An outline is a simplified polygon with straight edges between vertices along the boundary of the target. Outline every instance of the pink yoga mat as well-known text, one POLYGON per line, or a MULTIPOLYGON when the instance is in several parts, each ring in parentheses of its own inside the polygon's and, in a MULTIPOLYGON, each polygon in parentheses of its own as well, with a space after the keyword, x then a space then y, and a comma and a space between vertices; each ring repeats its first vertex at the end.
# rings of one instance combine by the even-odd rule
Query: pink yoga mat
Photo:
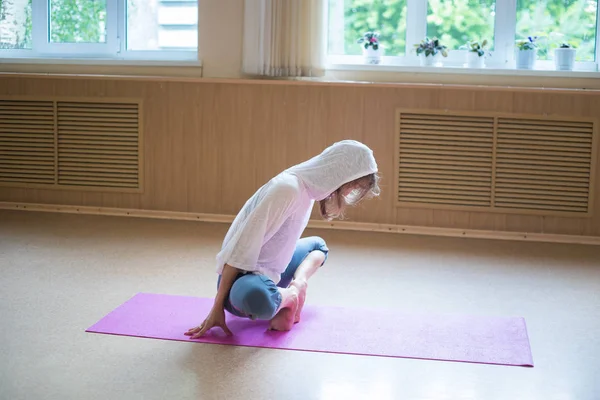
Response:
MULTIPOLYGON (((267 331, 268 321, 253 321, 228 315, 228 326, 234 332, 234 337, 226 337, 218 327, 206 336, 195 341, 204 343, 321 352, 466 362, 533 367, 533 362, 524 318, 463 316, 459 315, 426 315, 403 313, 390 310, 367 310, 305 305, 302 315, 302 321, 289 332, 267 331)), ((196 325, 206 316, 212 305, 213 299, 168 295, 139 293, 89 328, 88 332, 182 341, 193 341, 183 333, 196 325)))

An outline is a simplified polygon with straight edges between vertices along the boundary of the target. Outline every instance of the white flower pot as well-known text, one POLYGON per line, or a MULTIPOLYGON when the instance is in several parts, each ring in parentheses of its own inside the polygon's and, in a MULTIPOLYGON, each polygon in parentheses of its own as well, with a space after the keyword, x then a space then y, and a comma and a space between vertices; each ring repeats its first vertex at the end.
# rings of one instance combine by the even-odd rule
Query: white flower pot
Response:
POLYGON ((363 56, 366 64, 380 64, 381 60, 382 53, 382 49, 380 45, 377 51, 370 46, 369 47, 365 49, 363 46, 363 56))
POLYGON ((438 63, 439 57, 439 52, 437 55, 431 56, 426 56, 424 52, 419 55, 420 61, 420 65, 423 66, 433 66, 438 63))
POLYGON ((473 52, 469 51, 468 53, 467 51, 467 64, 468 68, 484 68, 485 66, 485 56, 479 56, 478 52, 473 52))
POLYGON ((576 49, 570 48, 556 48, 554 51, 554 59, 556 70, 569 71, 573 70, 574 64, 575 63, 576 49))
POLYGON ((537 55, 536 49, 524 50, 518 50, 517 48, 516 55, 516 67, 519 69, 533 69, 537 55))

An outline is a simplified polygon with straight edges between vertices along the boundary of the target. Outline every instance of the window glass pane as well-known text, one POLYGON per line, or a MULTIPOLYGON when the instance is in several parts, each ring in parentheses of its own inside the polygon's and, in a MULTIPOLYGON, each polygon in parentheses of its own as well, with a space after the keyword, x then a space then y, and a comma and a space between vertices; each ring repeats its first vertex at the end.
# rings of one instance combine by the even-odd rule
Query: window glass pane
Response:
POLYGON ((517 0, 517 16, 516 39, 524 39, 530 36, 538 36, 538 58, 543 60, 552 59, 553 49, 557 47, 563 42, 567 42, 577 48, 577 60, 584 61, 595 61, 595 47, 597 7, 598 0, 517 0))
POLYGON ((106 43, 106 0, 50 0, 50 41, 54 43, 106 43))
POLYGON ((198 8, 196 0, 189 1, 141 0, 127 0, 127 50, 196 50, 198 42, 198 8))
POLYGON ((400 56, 405 54, 407 4, 407 0, 330 0, 329 5, 329 54, 342 55, 362 55, 362 46, 356 42, 365 32, 376 31, 380 33, 379 40, 386 56, 400 56))
POLYGON ((32 6, 32 0, 0 0, 0 49, 30 49, 32 42, 32 26, 31 22, 32 6))
POLYGON ((492 51, 494 42, 495 4, 496 0, 428 0, 427 28, 427 36, 431 38, 436 37, 440 39, 442 43, 450 49, 458 49, 470 41, 488 41, 487 49, 492 51))

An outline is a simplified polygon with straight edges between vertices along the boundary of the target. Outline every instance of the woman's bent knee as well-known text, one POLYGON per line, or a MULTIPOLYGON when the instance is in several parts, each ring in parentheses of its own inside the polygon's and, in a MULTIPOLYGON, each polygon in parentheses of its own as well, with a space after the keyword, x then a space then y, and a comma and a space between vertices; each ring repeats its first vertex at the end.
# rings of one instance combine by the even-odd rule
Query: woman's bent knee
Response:
POLYGON ((317 251, 317 250, 323 253, 324 255, 324 260, 323 258, 322 264, 324 264, 327 259, 329 251, 329 250, 325 241, 325 240, 320 237, 316 236, 312 236, 314 237, 307 238, 312 242, 312 251, 317 251))
POLYGON ((281 296, 276 286, 267 278, 256 275, 249 275, 237 280, 232 287, 229 297, 231 305, 238 311, 244 315, 252 319, 258 319, 269 320, 274 317, 281 301, 281 296))

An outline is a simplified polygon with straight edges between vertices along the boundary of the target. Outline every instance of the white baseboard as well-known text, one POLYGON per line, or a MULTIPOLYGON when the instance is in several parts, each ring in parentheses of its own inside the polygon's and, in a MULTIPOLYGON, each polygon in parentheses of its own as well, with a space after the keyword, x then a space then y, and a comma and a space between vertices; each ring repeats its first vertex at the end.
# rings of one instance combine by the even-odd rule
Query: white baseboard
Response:
MULTIPOLYGON (((594 245, 600 245, 600 237, 538 233, 509 232, 501 231, 470 230, 450 228, 411 226, 387 224, 349 222, 345 221, 333 222, 310 220, 308 228, 346 230, 370 232, 379 232, 421 235, 486 239, 507 240, 594 245)), ((42 212, 49 212, 117 216, 147 218, 179 220, 188 220, 217 223, 231 223, 234 219, 234 215, 225 215, 167 211, 128 209, 81 206, 26 203, 0 202, 0 209, 42 212)))

